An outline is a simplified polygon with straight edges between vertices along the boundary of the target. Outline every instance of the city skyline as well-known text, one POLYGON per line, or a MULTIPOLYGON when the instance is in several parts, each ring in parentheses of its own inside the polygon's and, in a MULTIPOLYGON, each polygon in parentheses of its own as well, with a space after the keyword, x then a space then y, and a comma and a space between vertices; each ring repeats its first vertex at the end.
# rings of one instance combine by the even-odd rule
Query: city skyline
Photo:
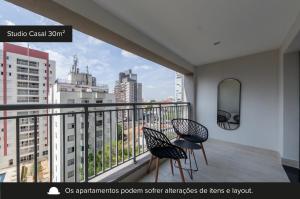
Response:
MULTIPOLYGON (((107 84, 109 87, 109 92, 113 93, 115 82, 118 78, 118 73, 130 69, 137 74, 141 83, 143 83, 143 99, 147 101, 150 100, 162 100, 170 97, 174 97, 175 83, 175 72, 160 65, 121 49, 82 33, 74 29, 73 34, 73 43, 29 43, 29 47, 35 49, 48 52, 50 59, 56 60, 57 68, 57 79, 64 79, 67 75, 71 68, 73 60, 73 56, 76 54, 79 60, 79 67, 81 71, 86 71, 86 66, 89 66, 90 73, 97 77, 98 84, 107 84)), ((57 25, 58 23, 19 7, 7 2, 1 1, 0 4, 0 25, 57 25), (16 12, 11 12, 12 9, 16 12)), ((15 44, 27 47, 28 43, 13 43, 15 44)), ((2 43, 0 44, 0 51, 2 47, 2 43)))

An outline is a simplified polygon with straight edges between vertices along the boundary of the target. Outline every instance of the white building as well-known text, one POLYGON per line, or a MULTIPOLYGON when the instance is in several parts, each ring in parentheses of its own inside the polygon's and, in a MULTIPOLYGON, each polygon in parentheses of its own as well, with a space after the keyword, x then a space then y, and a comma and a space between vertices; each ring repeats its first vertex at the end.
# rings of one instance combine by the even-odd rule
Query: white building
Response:
POLYGON ((180 73, 176 72, 175 77, 175 101, 178 102, 184 102, 185 100, 184 82, 184 75, 183 75, 180 73))
MULTIPOLYGON (((1 65, 0 70, 0 104, 47 104, 49 88, 53 83, 55 78, 55 62, 50 60, 48 53, 11 44, 7 43, 3 43, 3 51, 0 51, 0 61, 1 65)), ((16 120, 0 120, 0 169, 16 165, 16 120)), ((20 159, 21 163, 33 161, 34 157, 34 123, 33 118, 24 118, 20 120, 20 159)), ((38 154, 39 160, 47 157, 48 153, 48 122, 46 117, 41 117, 37 119, 38 145, 38 154)), ((9 111, 1 112, 0 116, 27 115, 46 113, 46 110, 32 110, 30 111, 9 111)))
MULTIPOLYGON (((65 126, 64 125, 62 116, 53 116, 53 140, 54 144, 53 149, 53 163, 54 167, 53 174, 53 181, 58 182, 62 181, 71 182, 75 182, 75 175, 77 175, 77 181, 82 180, 84 156, 84 130, 85 125, 84 114, 76 114, 76 126, 75 123, 74 114, 69 114, 65 116, 65 126), (65 128, 65 143, 63 143, 63 128, 65 128), (75 144, 75 129, 77 139, 75 144), (63 147, 65 147, 65 157, 63 157, 64 151, 63 147)), ((96 78, 87 73, 80 73, 77 67, 77 59, 75 56, 73 67, 66 81, 61 81, 57 80, 51 89, 50 96, 54 97, 50 100, 55 104, 64 104, 87 103, 114 103, 115 99, 114 94, 108 93, 108 86, 106 85, 96 86, 96 78)), ((103 112, 97 113, 96 120, 97 124, 96 137, 96 146, 98 152, 102 147, 103 124, 104 123, 105 133, 105 144, 103 145, 109 144, 110 139, 114 140, 116 137, 116 117, 115 112, 112 112, 110 117, 110 111, 104 112, 104 122, 103 122, 103 112), (110 130, 110 123, 112 128, 110 130)), ((90 113, 89 116, 89 128, 89 153, 94 152, 95 124, 95 113, 90 113)), ((82 108, 71 109, 55 109, 54 112, 57 113, 83 112, 82 108)), ((115 107, 89 108, 89 111, 101 110, 102 111, 115 109, 115 107)))

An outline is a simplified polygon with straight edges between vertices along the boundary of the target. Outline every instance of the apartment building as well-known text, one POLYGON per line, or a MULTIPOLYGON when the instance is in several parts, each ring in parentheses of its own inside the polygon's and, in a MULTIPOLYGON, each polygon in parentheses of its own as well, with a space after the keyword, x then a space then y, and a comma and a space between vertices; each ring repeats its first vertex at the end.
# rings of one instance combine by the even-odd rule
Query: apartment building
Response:
POLYGON ((184 75, 180 73, 176 72, 175 75, 175 101, 178 102, 184 102, 185 100, 184 82, 184 75))
MULTIPOLYGON (((55 61, 49 60, 49 55, 48 53, 8 43, 3 43, 3 50, 0 54, 1 71, 0 80, 0 104, 34 104, 48 104, 49 100, 48 97, 49 87, 54 83, 55 75, 55 61)), ((16 120, 2 120, 0 124, 0 169, 16 165, 16 120)), ((20 162, 23 163, 33 160, 34 156, 34 122, 33 118, 20 118, 20 162)), ((42 117, 37 119, 37 134, 38 151, 37 153, 40 160, 47 157, 48 153, 48 123, 47 119, 42 117)), ((47 112, 47 110, 32 110, 28 111, 4 111, 0 113, 1 116, 14 116, 42 114, 47 112)))
MULTIPOLYGON (((82 180, 81 172, 83 168, 84 156, 84 146, 85 118, 83 113, 76 114, 76 112, 82 112, 82 108, 76 108, 71 110, 66 108, 56 109, 55 108, 54 113, 75 113, 65 115, 65 119, 61 116, 53 116, 53 140, 54 144, 53 149, 53 181, 58 182, 62 181, 71 182, 82 180)), ((96 78, 87 72, 85 73, 79 72, 77 65, 78 62, 76 57, 74 57, 74 63, 71 70, 66 80, 57 80, 50 90, 51 101, 55 104, 95 103, 99 104, 104 103, 115 103, 115 95, 110 93, 107 85, 96 85, 96 78)), ((116 116, 115 112, 107 111, 113 107, 100 107, 89 109, 89 121, 94 121, 89 123, 89 153, 93 153, 95 149, 94 145, 94 141, 96 138, 96 153, 102 148, 103 142, 103 129, 105 134, 104 143, 108 144, 110 140, 114 140, 116 136, 116 116), (102 112, 91 112, 96 110, 102 112)))
POLYGON ((119 79, 116 83, 114 92, 116 97, 116 102, 119 103, 127 103, 142 102, 142 84, 137 82, 137 74, 132 73, 132 70, 127 70, 127 71, 119 73, 119 79))

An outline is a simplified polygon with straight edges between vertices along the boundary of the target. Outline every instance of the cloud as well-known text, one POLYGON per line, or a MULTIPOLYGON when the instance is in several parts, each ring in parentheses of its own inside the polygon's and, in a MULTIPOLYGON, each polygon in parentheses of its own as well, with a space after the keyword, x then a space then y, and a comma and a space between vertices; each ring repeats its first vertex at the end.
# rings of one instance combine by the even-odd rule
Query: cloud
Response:
POLYGON ((72 65, 72 61, 73 59, 72 57, 68 57, 58 52, 51 50, 47 50, 45 51, 49 53, 49 59, 52 60, 56 61, 56 78, 61 79, 66 79, 67 74, 68 74, 72 65))
POLYGON ((125 50, 121 50, 121 55, 127 58, 137 58, 138 56, 132 53, 125 50))
POLYGON ((146 88, 152 89, 157 88, 155 86, 151 85, 146 85, 146 88))
POLYGON ((8 25, 12 26, 13 25, 17 25, 15 23, 10 20, 5 20, 3 21, 4 25, 8 25))
POLYGON ((87 36, 87 40, 88 44, 95 45, 99 45, 104 43, 105 42, 101 40, 93 37, 91 36, 87 36))
POLYGON ((148 65, 137 65, 132 68, 135 70, 147 70, 152 69, 152 66, 148 65))

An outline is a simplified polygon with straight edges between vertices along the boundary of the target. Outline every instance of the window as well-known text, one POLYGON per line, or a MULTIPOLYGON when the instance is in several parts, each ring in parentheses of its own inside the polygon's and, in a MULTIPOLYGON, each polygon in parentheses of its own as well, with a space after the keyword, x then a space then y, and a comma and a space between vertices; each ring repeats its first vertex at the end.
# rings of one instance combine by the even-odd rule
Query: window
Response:
POLYGON ((17 72, 29 73, 28 72, 28 68, 19 66, 17 68, 17 72))
POLYGON ((39 84, 37 83, 29 83, 29 88, 39 88, 39 84))
POLYGON ((96 100, 96 103, 103 103, 103 100, 96 100))
POLYGON ((67 151, 68 151, 68 154, 73 153, 75 148, 73 147, 69 147, 67 151))
POLYGON ((39 70, 37 69, 31 69, 30 67, 29 72, 29 73, 34 74, 38 74, 39 70))
POLYGON ((67 102, 69 104, 74 104, 75 103, 75 99, 68 99, 67 102))
POLYGON ((13 165, 13 159, 11 159, 10 158, 9 163, 10 166, 13 165))
POLYGON ((32 66, 37 67, 39 65, 38 62, 30 61, 29 64, 29 66, 32 66))
POLYGON ((67 140, 70 141, 74 141, 75 139, 75 135, 71 135, 67 137, 67 140))
POLYGON ((24 65, 28 65, 28 61, 26 60, 21 59, 17 59, 17 64, 24 65))
POLYGON ((74 129, 75 126, 74 123, 70 123, 69 125, 68 123, 68 129, 74 129))
POLYGON ((67 165, 69 166, 74 165, 74 161, 75 163, 74 159, 70 159, 69 161, 68 159, 67 165))
POLYGON ((102 122, 103 124, 102 120, 98 120, 97 122, 96 120, 96 126, 102 126, 102 122))
POLYGON ((48 150, 44 151, 43 150, 43 155, 48 155, 48 150))
POLYGON ((11 65, 9 65, 9 68, 11 68, 11 65))
POLYGON ((26 82, 18 82, 17 85, 17 87, 27 88, 28 87, 28 83, 26 82))
POLYGON ((28 90, 20 89, 17 90, 18 95, 27 95, 28 94, 28 90))
POLYGON ((28 80, 28 75, 24 75, 18 74, 17 77, 18 80, 28 80))
POLYGON ((30 81, 39 81, 39 77, 38 76, 34 76, 30 75, 29 78, 30 81))
POLYGON ((69 173, 68 171, 68 178, 75 176, 74 175, 74 171, 70 171, 69 173))

